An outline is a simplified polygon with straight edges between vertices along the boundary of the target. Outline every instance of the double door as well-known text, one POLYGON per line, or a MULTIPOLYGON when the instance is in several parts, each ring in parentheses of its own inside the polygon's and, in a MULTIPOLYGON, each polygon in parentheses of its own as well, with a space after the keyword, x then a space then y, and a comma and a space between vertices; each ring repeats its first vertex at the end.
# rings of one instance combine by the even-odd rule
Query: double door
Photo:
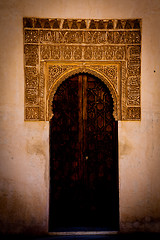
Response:
POLYGON ((110 93, 107 87, 101 80, 86 74, 79 74, 64 81, 58 89, 53 99, 53 112, 54 116, 50 122, 50 214, 49 225, 50 231, 62 230, 69 231, 73 229, 89 229, 93 230, 102 229, 118 229, 118 170, 117 147, 117 123, 113 117, 113 101, 110 93))

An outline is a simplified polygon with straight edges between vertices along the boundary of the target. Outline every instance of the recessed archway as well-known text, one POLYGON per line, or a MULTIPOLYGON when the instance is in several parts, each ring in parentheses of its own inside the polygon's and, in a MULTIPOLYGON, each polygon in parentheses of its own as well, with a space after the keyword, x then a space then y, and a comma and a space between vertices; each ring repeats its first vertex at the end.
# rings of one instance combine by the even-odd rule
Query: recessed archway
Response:
POLYGON ((78 229, 99 230, 118 230, 119 209, 118 202, 118 130, 117 123, 113 116, 113 99, 109 89, 100 79, 87 73, 80 73, 68 78, 59 85, 52 99, 52 111, 54 114, 50 122, 50 180, 50 231, 65 230, 65 231, 78 229))

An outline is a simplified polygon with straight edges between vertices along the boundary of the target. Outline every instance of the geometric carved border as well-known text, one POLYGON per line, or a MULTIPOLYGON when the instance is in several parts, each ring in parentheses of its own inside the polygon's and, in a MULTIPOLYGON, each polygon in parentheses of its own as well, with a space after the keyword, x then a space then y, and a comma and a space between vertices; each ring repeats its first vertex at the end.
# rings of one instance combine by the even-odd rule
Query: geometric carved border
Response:
POLYGON ((61 83, 70 76, 79 73, 85 72, 96 76, 102 80, 108 87, 112 95, 114 103, 114 116, 116 120, 141 120, 141 91, 140 87, 141 67, 141 19, 126 19, 118 20, 114 19, 110 20, 78 19, 51 19, 29 18, 23 18, 24 30, 25 84, 25 121, 49 121, 52 115, 52 111, 51 107, 54 94, 61 83))

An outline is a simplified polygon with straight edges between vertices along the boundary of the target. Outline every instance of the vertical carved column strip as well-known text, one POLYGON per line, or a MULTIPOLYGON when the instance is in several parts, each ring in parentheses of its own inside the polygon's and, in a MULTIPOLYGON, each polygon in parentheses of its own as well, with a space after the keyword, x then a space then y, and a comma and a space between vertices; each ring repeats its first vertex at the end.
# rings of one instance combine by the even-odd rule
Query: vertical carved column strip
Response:
POLYGON ((126 75, 127 77, 126 68, 126 62, 123 62, 121 65, 121 110, 122 120, 125 120, 126 118, 126 75))
POLYGON ((25 71, 25 119, 28 120, 39 120, 39 49, 39 44, 38 46, 39 39, 38 37, 39 35, 37 30, 30 30, 28 29, 24 31, 24 61, 25 67, 24 65, 25 71))
POLYGON ((39 105, 39 116, 40 120, 44 121, 45 119, 45 83, 44 68, 44 62, 40 62, 40 73, 39 88, 39 102, 40 100, 39 105))

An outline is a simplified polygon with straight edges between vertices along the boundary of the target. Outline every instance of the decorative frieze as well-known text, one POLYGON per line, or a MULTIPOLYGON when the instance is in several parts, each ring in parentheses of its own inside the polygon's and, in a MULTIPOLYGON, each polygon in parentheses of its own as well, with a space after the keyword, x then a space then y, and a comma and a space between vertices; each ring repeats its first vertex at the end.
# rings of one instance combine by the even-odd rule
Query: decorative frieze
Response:
POLYGON ((114 19, 110 20, 104 19, 97 20, 99 19, 52 19, 34 18, 23 18, 24 28, 30 28, 47 29, 45 28, 54 29, 74 29, 78 30, 93 29, 120 29, 118 30, 127 29, 125 30, 132 29, 140 29, 141 27, 141 20, 139 19, 117 19, 119 20, 114 19))
POLYGON ((110 20, 80 19, 51 19, 29 18, 24 18, 24 48, 25 80, 25 120, 49 120, 48 110, 50 106, 46 105, 52 103, 48 100, 48 96, 52 97, 59 82, 63 80, 72 74, 80 72, 87 72, 95 75, 105 82, 110 89, 114 102, 114 115, 117 120, 140 120, 141 114, 140 78, 141 78, 141 19, 114 19, 110 20))
MULTIPOLYGON (((66 31, 44 30, 43 32, 41 29, 40 34, 40 40, 39 38, 40 43, 45 44, 90 44, 120 44, 139 44, 141 41, 141 33, 139 30, 135 31, 81 31, 74 31, 70 30, 66 31)), ((32 42, 37 40, 33 30, 29 30, 27 29, 25 33, 25 38, 26 42, 29 42, 27 36, 31 36, 30 42, 32 43, 32 42)))
POLYGON ((70 45, 60 46, 50 45, 46 44, 48 45, 42 45, 40 48, 40 56, 41 60, 62 60, 60 61, 66 60, 70 60, 74 61, 81 60, 79 61, 96 60, 109 60, 125 60, 126 58, 126 50, 124 46, 111 46, 113 45, 105 46, 80 46, 70 45))

